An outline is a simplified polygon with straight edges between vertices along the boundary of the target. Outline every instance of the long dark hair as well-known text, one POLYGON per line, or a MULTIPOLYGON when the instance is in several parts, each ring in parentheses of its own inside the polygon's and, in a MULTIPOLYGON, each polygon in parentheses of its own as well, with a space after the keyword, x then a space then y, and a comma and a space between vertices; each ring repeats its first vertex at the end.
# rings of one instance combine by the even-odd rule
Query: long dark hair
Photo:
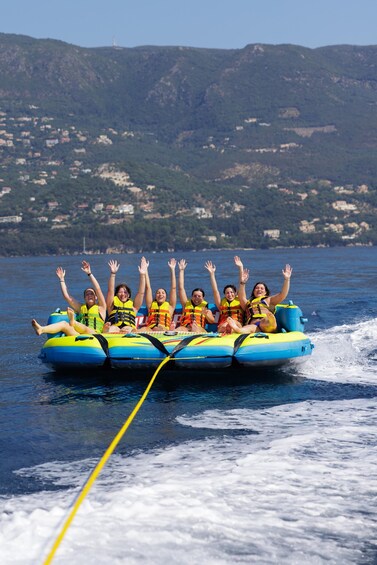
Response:
POLYGON ((203 294, 203 298, 205 295, 205 293, 203 289, 198 287, 198 288, 193 289, 191 296, 196 292, 199 291, 203 294))
POLYGON ((256 282, 254 286, 251 294, 251 298, 255 298, 254 293, 256 286, 260 285, 260 284, 264 285, 265 289, 265 296, 270 296, 270 291, 268 287, 263 281, 258 281, 260 282, 256 282))
POLYGON ((223 293, 224 295, 227 288, 231 288, 235 293, 237 293, 237 289, 236 289, 235 285, 231 284, 229 284, 225 286, 223 290, 223 293))
POLYGON ((158 291, 159 290, 163 290, 165 292, 166 296, 168 295, 167 290, 165 288, 161 287, 159 287, 156 291, 154 295, 154 296, 156 300, 156 295, 158 291))
POLYGON ((120 288, 124 287, 127 291, 129 295, 129 298, 131 298, 131 290, 129 286, 123 283, 121 283, 116 286, 114 294, 117 295, 118 291, 119 293, 120 288))

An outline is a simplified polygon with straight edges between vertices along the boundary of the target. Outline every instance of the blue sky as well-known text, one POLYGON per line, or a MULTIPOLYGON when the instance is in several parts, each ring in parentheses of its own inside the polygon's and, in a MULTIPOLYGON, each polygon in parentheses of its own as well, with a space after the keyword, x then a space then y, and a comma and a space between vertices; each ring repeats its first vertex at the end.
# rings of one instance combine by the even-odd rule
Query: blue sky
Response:
POLYGON ((143 45, 175 45, 211 48, 241 48, 250 43, 265 43, 272 44, 289 43, 310 47, 317 47, 336 44, 377 45, 377 0, 166 0, 10 0, 3 3, 1 10, 0 32, 28 35, 37 38, 53 38, 84 47, 108 46, 114 43, 123 47, 131 47, 143 45))

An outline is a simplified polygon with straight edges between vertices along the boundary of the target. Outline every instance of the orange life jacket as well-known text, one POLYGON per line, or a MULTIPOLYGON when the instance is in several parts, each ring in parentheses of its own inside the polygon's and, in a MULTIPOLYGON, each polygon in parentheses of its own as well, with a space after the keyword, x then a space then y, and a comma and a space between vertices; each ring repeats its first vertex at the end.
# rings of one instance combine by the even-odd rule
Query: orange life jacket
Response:
POLYGON ((236 296, 230 303, 224 296, 221 301, 220 311, 220 315, 218 325, 220 325, 226 322, 228 317, 230 317, 236 320, 242 324, 243 323, 244 313, 241 307, 240 301, 236 296))
POLYGON ((209 305, 206 301, 202 301, 200 305, 196 306, 193 304, 191 300, 188 300, 185 305, 183 311, 182 316, 179 322, 181 326, 187 326, 193 323, 194 319, 200 327, 204 328, 207 322, 203 309, 209 305))
POLYGON ((146 326, 152 328, 152 329, 157 326, 160 325, 168 329, 169 329, 171 323, 171 319, 170 308, 169 302, 165 301, 160 305, 155 301, 153 301, 150 308, 149 308, 147 321, 146 322, 146 326))

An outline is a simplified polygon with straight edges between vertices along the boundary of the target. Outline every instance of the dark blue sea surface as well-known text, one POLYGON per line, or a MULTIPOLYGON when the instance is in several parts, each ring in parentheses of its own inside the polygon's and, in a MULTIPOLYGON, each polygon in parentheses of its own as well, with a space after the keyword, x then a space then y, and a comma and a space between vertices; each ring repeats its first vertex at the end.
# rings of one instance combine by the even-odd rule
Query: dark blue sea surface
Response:
MULTIPOLYGON (((212 302, 209 276, 203 265, 208 258, 215 263, 219 288, 238 281, 233 257, 237 252, 250 272, 249 291, 255 281, 265 281, 275 294, 283 283, 282 270, 287 262, 293 267, 289 298, 300 306, 308 320, 305 331, 316 345, 312 357, 300 366, 277 370, 245 371, 226 375, 161 371, 144 404, 102 474, 88 504, 77 518, 79 531, 62 544, 59 563, 68 563, 73 550, 79 563, 189 563, 198 562, 227 563, 373 563, 375 558, 376 478, 377 314, 377 249, 373 247, 221 251, 206 251, 179 255, 187 260, 186 289, 202 286, 212 302)), ((0 523, 0 563, 36 563, 56 534, 56 528, 90 472, 139 400, 152 373, 125 374, 121 371, 75 373, 68 371, 56 373, 43 366, 37 357, 45 338, 36 336, 31 327, 32 317, 43 323, 57 307, 66 308, 55 271, 60 264, 65 270, 69 292, 79 300, 88 281, 80 267, 83 256, 0 259, 1 324, 2 350, 0 380, 0 503, 3 514, 0 523), (34 532, 33 543, 26 533, 34 532)), ((139 255, 85 256, 106 293, 110 258, 118 260, 121 265, 117 278, 137 290, 139 255)), ((168 254, 149 254, 152 288, 169 287, 168 254)))

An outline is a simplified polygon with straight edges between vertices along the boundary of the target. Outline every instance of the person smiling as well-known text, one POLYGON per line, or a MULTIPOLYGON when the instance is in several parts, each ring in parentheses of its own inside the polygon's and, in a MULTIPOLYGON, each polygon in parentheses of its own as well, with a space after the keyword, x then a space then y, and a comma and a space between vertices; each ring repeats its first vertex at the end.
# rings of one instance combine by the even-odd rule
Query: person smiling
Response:
POLYGON ((177 289, 175 269, 176 267, 176 261, 173 257, 168 263, 170 271, 170 289, 169 302, 167 299, 167 291, 163 288, 158 288, 153 299, 152 290, 148 271, 149 263, 147 261, 147 269, 145 275, 146 284, 145 297, 146 305, 148 309, 148 316, 145 325, 139 329, 139 331, 148 333, 153 332, 158 332, 170 330, 177 299, 177 289))
POLYGON ((138 291, 133 302, 131 298, 131 290, 129 286, 124 283, 118 284, 115 288, 115 280, 116 274, 119 269, 120 265, 117 261, 110 260, 108 264, 110 268, 110 275, 108 283, 108 290, 106 300, 108 314, 108 318, 105 325, 105 331, 109 333, 129 333, 136 330, 136 315, 143 302, 146 282, 146 275, 148 264, 143 256, 139 268, 140 275, 138 291))
POLYGON ((233 332, 243 334, 254 333, 258 331, 269 333, 275 332, 277 328, 277 322, 274 314, 276 305, 284 300, 287 296, 289 291, 292 272, 291 266, 288 263, 282 271, 284 279, 281 291, 277 294, 271 296, 268 286, 263 282, 257 282, 254 286, 250 298, 246 299, 245 283, 240 285, 239 297, 240 303, 246 314, 246 325, 243 326, 233 319, 229 317, 228 322, 233 332))
POLYGON ((189 300, 186 293, 184 285, 184 272, 187 266, 187 262, 183 259, 178 262, 179 269, 178 286, 180 301, 182 305, 183 312, 177 329, 181 332, 185 332, 206 333, 205 326, 207 323, 211 324, 216 323, 212 312, 208 307, 208 303, 204 299, 205 294, 203 289, 199 288, 195 288, 192 292, 191 299, 189 300))
POLYGON ((61 267, 57 268, 56 273, 59 279, 62 293, 64 298, 70 306, 67 310, 69 322, 63 320, 42 327, 34 318, 31 324, 38 335, 62 332, 66 335, 91 334, 103 332, 106 315, 106 302, 98 282, 91 270, 90 264, 86 261, 82 261, 82 269, 90 279, 94 287, 89 287, 84 290, 84 304, 76 299, 69 293, 67 285, 65 281, 65 270, 61 267))
MULTIPOLYGON (((206 261, 205 268, 210 272, 210 280, 215 304, 220 313, 217 329, 219 333, 231 333, 232 329, 227 321, 229 317, 237 321, 242 326, 244 318, 244 310, 241 305, 235 285, 229 284, 225 286, 223 292, 224 296, 221 298, 215 275, 216 267, 211 261, 206 261)), ((239 285, 243 285, 247 282, 249 275, 248 270, 244 270, 242 263, 237 256, 234 259, 239 269, 239 285)))

